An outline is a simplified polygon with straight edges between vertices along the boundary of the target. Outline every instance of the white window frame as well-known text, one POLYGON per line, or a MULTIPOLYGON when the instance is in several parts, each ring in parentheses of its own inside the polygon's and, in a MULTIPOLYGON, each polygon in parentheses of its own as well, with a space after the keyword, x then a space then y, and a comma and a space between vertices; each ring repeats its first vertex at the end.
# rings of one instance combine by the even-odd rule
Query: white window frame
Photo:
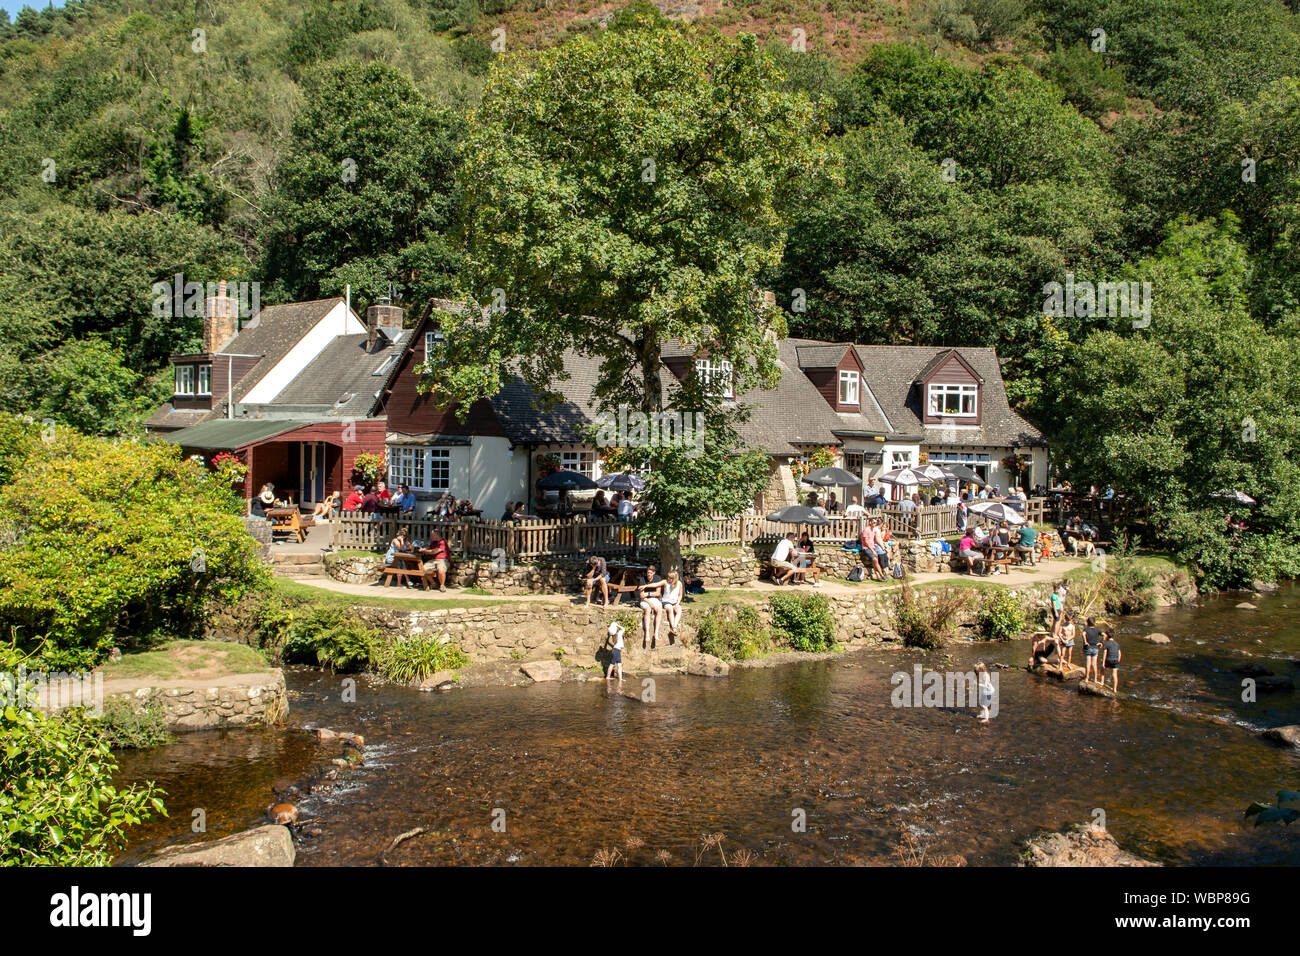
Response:
POLYGON ((451 449, 447 447, 425 446, 404 446, 389 446, 387 453, 389 468, 388 480, 391 488, 404 484, 413 491, 434 492, 450 491, 451 485, 451 449))
POLYGON ((176 366, 176 378, 175 395, 191 396, 195 395, 194 386, 194 366, 186 364, 176 366))
POLYGON ((426 362, 433 353, 436 345, 439 348, 445 345, 446 339, 445 335, 440 331, 426 331, 425 340, 426 362))
POLYGON ((575 449, 559 452, 560 464, 562 469, 576 471, 590 478, 596 478, 595 470, 597 454, 594 450, 575 449))
POLYGON ((209 396, 212 394, 211 389, 211 376, 212 366, 208 364, 204 364, 197 367, 197 385, 196 394, 204 396, 209 396))
POLYGON ((840 370, 838 374, 838 394, 839 404, 846 405, 860 405, 860 389, 861 385, 859 372, 855 370, 840 370), (851 398, 846 398, 846 384, 851 384, 851 398))
POLYGON ((890 465, 884 470, 891 471, 902 468, 910 468, 915 467, 913 460, 913 454, 911 450, 905 450, 891 449, 888 453, 890 456, 890 465))
POLYGON ((729 399, 734 398, 734 367, 730 361, 723 359, 717 361, 707 358, 696 358, 695 369, 704 393, 711 397, 729 399), (719 388, 720 383, 723 387, 719 388))
POLYGON ((927 407, 928 415, 959 418, 976 418, 979 412, 979 390, 978 385, 960 384, 930 383, 927 387, 927 407), (953 395, 957 396, 957 404, 958 410, 954 411, 947 408, 943 399, 953 395), (965 410, 966 398, 970 399, 969 410, 965 410))

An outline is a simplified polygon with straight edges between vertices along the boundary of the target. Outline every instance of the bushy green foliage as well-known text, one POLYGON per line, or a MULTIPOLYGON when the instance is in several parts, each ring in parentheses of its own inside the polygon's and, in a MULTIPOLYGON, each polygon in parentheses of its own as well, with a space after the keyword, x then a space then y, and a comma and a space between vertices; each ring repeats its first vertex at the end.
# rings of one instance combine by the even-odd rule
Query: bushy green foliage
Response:
MULTIPOLYGON (((213 601, 232 601, 266 579, 258 548, 236 514, 236 500, 200 464, 183 458, 178 447, 166 443, 114 442, 82 436, 66 428, 28 426, 22 438, 27 450, 0 493, 0 632, 47 669, 74 671, 94 667, 115 644, 145 643, 200 634, 213 601)), ((0 428, 14 429, 10 420, 0 428)))
POLYGON ((1018 637, 1027 628, 1028 620, 1020 601, 1004 588, 997 588, 984 595, 979 611, 978 626, 980 633, 986 638, 1005 641, 1018 637))
POLYGON ((379 633, 363 623, 348 609, 334 606, 313 607, 301 616, 295 616, 287 628, 280 651, 283 660, 289 663, 309 664, 328 668, 333 671, 351 672, 366 669, 374 656, 379 633))
POLYGON ((104 701, 102 716, 98 718, 100 732, 112 749, 136 749, 157 746, 168 742, 172 739, 167 727, 166 716, 159 710, 146 708, 138 710, 128 701, 120 697, 110 697, 104 701))
POLYGON ((772 630, 778 639, 796 650, 814 652, 830 650, 835 646, 835 624, 828 600, 824 595, 817 593, 773 594, 768 601, 771 617, 772 630))
POLYGON ((700 617, 696 638, 701 651, 726 660, 743 660, 759 656, 771 649, 772 641, 769 631, 763 625, 757 609, 749 605, 725 605, 711 608, 700 617))
POLYGON ((117 767, 108 742, 98 726, 78 708, 51 717, 36 711, 9 706, 0 713, 0 866, 106 866, 125 840, 127 829, 160 813, 166 815, 160 792, 151 784, 121 788, 111 784, 117 767))
POLYGON ((940 648, 954 631, 957 616, 969 606, 970 596, 966 589, 951 587, 918 591, 906 583, 893 599, 891 610, 893 627, 906 646, 927 649, 940 648))
POLYGON ((396 683, 409 683, 424 679, 439 671, 460 669, 469 663, 469 659, 459 647, 438 635, 418 635, 381 642, 375 656, 375 669, 383 678, 396 683))

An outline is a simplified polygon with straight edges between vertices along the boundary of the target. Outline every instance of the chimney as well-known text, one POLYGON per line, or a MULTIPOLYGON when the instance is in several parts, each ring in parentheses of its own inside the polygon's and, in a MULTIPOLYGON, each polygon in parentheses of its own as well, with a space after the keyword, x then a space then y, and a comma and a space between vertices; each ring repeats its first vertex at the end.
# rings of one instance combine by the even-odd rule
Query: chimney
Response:
POLYGON ((235 301, 226 294, 226 280, 220 280, 217 289, 217 295, 205 298, 203 341, 203 352, 214 353, 225 347, 238 334, 237 321, 238 311, 235 301))
POLYGON ((397 337, 403 327, 404 310, 400 307, 392 305, 390 299, 384 298, 378 304, 368 307, 366 313, 366 324, 368 333, 367 344, 367 350, 373 350, 378 335, 382 333, 391 341, 397 337))

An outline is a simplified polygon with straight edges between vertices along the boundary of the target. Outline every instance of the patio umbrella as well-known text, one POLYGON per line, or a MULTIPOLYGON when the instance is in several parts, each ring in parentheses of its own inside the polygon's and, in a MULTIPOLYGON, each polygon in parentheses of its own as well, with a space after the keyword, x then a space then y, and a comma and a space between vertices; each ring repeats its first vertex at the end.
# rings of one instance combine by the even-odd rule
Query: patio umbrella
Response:
POLYGON ((852 487, 861 486, 862 478, 844 469, 836 467, 825 467, 810 472, 801 479, 803 482, 819 486, 852 487))
POLYGON ((1006 521, 1010 524, 1024 524, 1026 520, 1020 512, 1013 508, 1000 502, 980 501, 969 505, 969 511, 996 522, 1006 521))
POLYGON ((602 476, 595 483, 597 487, 610 490, 628 492, 642 492, 646 486, 645 480, 639 476, 629 472, 618 472, 602 476))
POLYGON ((1212 493, 1212 497, 1227 499, 1243 505, 1251 505, 1256 504, 1256 500, 1241 491, 1234 489, 1221 489, 1212 493))
POLYGON ((766 520, 777 523, 794 524, 824 525, 830 523, 828 519, 820 515, 812 509, 801 505, 790 505, 766 516, 766 520))
POLYGON ((937 483, 946 483, 951 481, 959 480, 957 474, 947 467, 938 464, 930 463, 918 470, 921 474, 932 479, 937 483))
POLYGON ((597 487, 597 483, 582 473, 570 470, 559 470, 538 481, 538 487, 543 490, 571 491, 576 490, 589 490, 597 487))
POLYGON ((916 469, 906 467, 887 472, 877 477, 880 481, 904 486, 929 485, 940 483, 926 476, 916 469))
POLYGON ((988 483, 981 479, 978 474, 968 467, 958 464, 953 464, 945 467, 960 481, 969 483, 973 483, 979 487, 989 487, 988 483))

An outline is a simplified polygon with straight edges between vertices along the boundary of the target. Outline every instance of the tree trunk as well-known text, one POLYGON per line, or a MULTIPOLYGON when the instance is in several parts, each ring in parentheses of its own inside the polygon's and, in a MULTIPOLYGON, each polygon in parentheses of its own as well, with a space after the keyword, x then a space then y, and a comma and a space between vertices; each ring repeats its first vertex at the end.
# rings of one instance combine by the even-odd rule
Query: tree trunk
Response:
POLYGON ((658 538, 659 566, 659 572, 661 576, 665 576, 671 571, 677 571, 680 575, 682 571, 682 563, 680 542, 677 537, 664 535, 658 538))

